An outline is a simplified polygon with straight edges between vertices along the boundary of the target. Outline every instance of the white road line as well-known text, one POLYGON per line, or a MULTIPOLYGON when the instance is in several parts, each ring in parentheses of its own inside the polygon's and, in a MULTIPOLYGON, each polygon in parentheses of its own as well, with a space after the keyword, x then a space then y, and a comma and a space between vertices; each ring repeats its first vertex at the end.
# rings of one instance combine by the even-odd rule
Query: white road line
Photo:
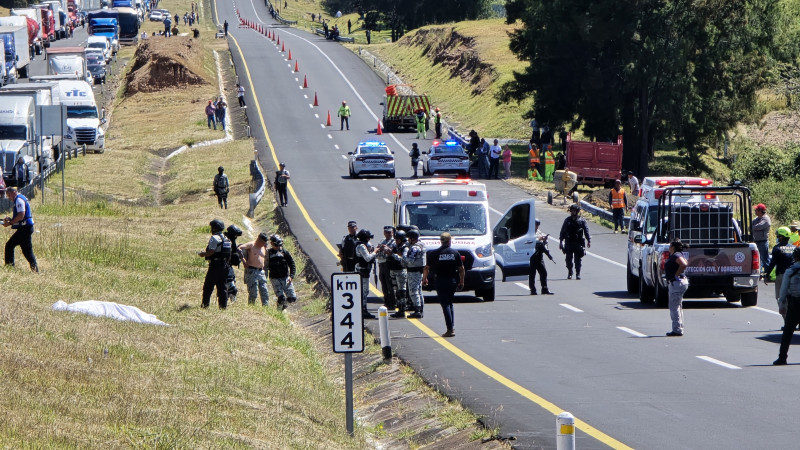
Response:
POLYGON ((320 125, 323 129, 327 126, 326 125, 321 123, 320 125))
POLYGON ((561 306, 572 311, 581 313, 584 312, 584 311, 571 305, 564 303, 560 304, 560 306, 561 306))
POLYGON ((342 158, 346 160, 347 160, 347 156, 345 155, 341 155, 342 158))
POLYGON ((378 188, 373 186, 370 187, 372 191, 377 192, 378 190, 378 188))
POLYGON ((626 327, 615 327, 618 329, 625 332, 630 334, 636 337, 648 337, 648 336, 626 327))
POLYGON ((326 136, 330 139, 332 139, 332 135, 330 134, 329 134, 326 136))
POLYGON ((335 144, 334 147, 336 150, 339 150, 340 148, 338 144, 335 144))
POLYGON ((742 368, 716 359, 708 356, 695 356, 698 358, 717 365, 727 368, 736 370, 740 370, 742 368))
POLYGON ((299 80, 296 76, 295 78, 295 81, 298 82, 299 82, 299 80))
POLYGON ((391 201, 387 198, 383 198, 383 199, 387 204, 391 204, 391 201))
POLYGON ((308 104, 309 107, 313 109, 314 108, 313 104, 308 104))
POLYGON ((316 113, 314 114, 315 118, 319 118, 319 114, 316 113))
POLYGON ((529 286, 526 284, 519 282, 515 282, 514 284, 525 290, 528 290, 529 292, 529 286))
POLYGON ((304 96, 304 98, 308 99, 308 95, 306 94, 302 95, 304 96))
POLYGON ((780 313, 772 310, 761 307, 755 306, 754 306, 749 309, 753 309, 765 312, 776 315, 780 315, 780 313))

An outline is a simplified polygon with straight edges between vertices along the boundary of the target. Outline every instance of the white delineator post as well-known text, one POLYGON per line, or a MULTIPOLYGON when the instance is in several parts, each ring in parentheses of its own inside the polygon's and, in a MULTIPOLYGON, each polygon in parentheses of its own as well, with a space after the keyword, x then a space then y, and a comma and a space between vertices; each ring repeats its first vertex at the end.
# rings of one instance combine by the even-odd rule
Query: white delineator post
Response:
POLYGON ((382 351, 383 359, 391 359, 392 354, 391 345, 391 341, 389 333, 388 318, 388 309, 384 306, 380 306, 378 310, 379 314, 379 331, 382 351))
POLYGON ((557 416, 557 450, 575 450, 575 437, 574 416, 568 412, 563 412, 557 416))

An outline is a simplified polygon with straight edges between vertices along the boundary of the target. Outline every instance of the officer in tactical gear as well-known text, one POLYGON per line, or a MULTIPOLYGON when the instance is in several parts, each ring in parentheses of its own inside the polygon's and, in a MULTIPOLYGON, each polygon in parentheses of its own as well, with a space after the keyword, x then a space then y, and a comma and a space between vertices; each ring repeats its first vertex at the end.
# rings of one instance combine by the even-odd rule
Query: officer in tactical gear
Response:
POLYGON ((237 245, 237 238, 242 236, 243 232, 239 227, 232 223, 223 234, 230 240, 232 247, 231 255, 229 263, 228 274, 226 280, 226 285, 228 293, 228 299, 229 303, 235 302, 238 291, 236 284, 236 277, 233 267, 236 266, 238 268, 242 261, 242 254, 237 245))
POLYGON ((389 225, 384 227, 383 231, 384 235, 384 239, 379 244, 376 249, 377 255, 376 259, 378 266, 378 277, 380 281, 382 291, 384 298, 384 305, 389 310, 394 310, 395 306, 394 291, 392 285, 392 280, 390 270, 388 264, 388 258, 387 253, 391 254, 392 250, 395 246, 394 237, 395 228, 389 225))
POLYGON ((535 287, 535 282, 537 271, 539 275, 542 293, 544 295, 553 295, 554 293, 548 289, 547 276, 547 271, 544 262, 544 256, 547 256, 550 260, 554 262, 547 245, 549 234, 542 233, 539 229, 541 223, 539 219, 535 219, 535 226, 536 238, 535 249, 529 261, 530 265, 529 270, 529 283, 530 295, 537 295, 537 291, 535 287))
POLYGON ((419 240, 420 234, 417 229, 411 229, 406 233, 409 243, 407 249, 402 258, 402 262, 407 271, 407 281, 410 299, 413 305, 414 312, 407 317, 419 319, 423 318, 424 298, 422 291, 422 280, 423 270, 426 264, 426 254, 424 246, 419 240))
POLYGON ((270 247, 267 253, 269 278, 276 296, 279 309, 284 311, 287 307, 287 303, 293 303, 296 301, 296 295, 293 283, 296 273, 296 265, 291 255, 282 247, 283 241, 278 235, 274 234, 269 237, 270 247))
POLYGON ((368 229, 360 229, 357 234, 358 241, 355 251, 356 271, 360 274, 361 280, 361 300, 362 314, 365 319, 375 319, 376 317, 368 311, 367 306, 369 291, 369 275, 374 266, 374 262, 377 256, 377 254, 372 246, 369 242, 374 236, 368 229))
POLYGON ((227 176, 224 172, 224 167, 220 166, 218 169, 218 174, 214 178, 213 187, 219 203, 221 209, 222 208, 227 209, 227 197, 229 190, 229 181, 227 176))
POLYGON ((565 219, 562 226, 559 238, 559 248, 566 256, 566 266, 568 270, 568 274, 567 278, 571 280, 573 273, 573 258, 574 260, 576 280, 580 280, 582 258, 585 254, 585 247, 591 248, 591 238, 586 220, 580 216, 581 207, 576 203, 569 206, 570 216, 565 219))
POLYGON ((355 248, 357 244, 356 234, 358 230, 357 221, 349 221, 347 225, 348 234, 343 237, 341 244, 338 244, 339 250, 340 265, 341 265, 343 272, 355 272, 355 248))
POLYGON ((390 316, 394 318, 406 318, 405 313, 408 300, 408 293, 407 288, 408 276, 406 267, 402 263, 403 255, 407 252, 408 248, 407 236, 405 231, 399 230, 395 232, 395 247, 387 252, 387 263, 389 267, 393 285, 395 301, 398 310, 390 316))
POLYGON ((197 254, 210 262, 203 286, 202 300, 201 307, 205 308, 209 307, 211 295, 216 286, 217 291, 217 296, 220 309, 226 309, 228 300, 228 293, 226 283, 230 266, 230 261, 232 249, 231 241, 223 234, 224 228, 224 223, 218 219, 214 219, 209 223, 212 235, 205 250, 197 254))

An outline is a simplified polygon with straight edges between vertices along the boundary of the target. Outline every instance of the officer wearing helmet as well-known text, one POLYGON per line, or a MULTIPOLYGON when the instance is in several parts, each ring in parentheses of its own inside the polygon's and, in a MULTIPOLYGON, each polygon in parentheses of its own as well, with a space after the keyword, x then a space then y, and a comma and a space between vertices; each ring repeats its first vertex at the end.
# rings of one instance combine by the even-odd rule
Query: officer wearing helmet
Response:
POLYGON ((422 280, 423 270, 426 264, 426 252, 424 246, 419 240, 420 234, 418 229, 411 229, 406 234, 409 243, 402 257, 402 262, 407 272, 407 283, 409 295, 414 312, 407 317, 419 319, 423 318, 424 301, 424 297, 422 293, 422 280))
POLYGON ((786 270, 782 281, 779 299, 778 298, 779 312, 785 318, 778 359, 772 363, 775 365, 787 365, 788 350, 792 340, 793 332, 800 322, 800 247, 794 249, 792 254, 793 264, 786 270))
POLYGON ((563 222, 559 238, 559 248, 566 256, 566 266, 568 270, 568 274, 567 278, 571 280, 573 273, 573 260, 574 258, 575 274, 577 280, 581 280, 581 275, 582 259, 585 254, 585 247, 591 248, 591 238, 586 220, 580 216, 580 205, 576 203, 569 206, 570 215, 563 222))
POLYGON ((388 225, 383 228, 384 239, 380 242, 376 248, 377 255, 376 259, 378 266, 378 274, 384 299, 384 305, 389 310, 394 310, 395 306, 394 291, 392 285, 392 280, 388 262, 388 256, 392 251, 395 246, 394 237, 395 227, 388 225))
POLYGON ((529 287, 531 295, 537 295, 537 291, 535 287, 535 282, 536 274, 539 273, 541 289, 543 295, 553 295, 554 293, 548 289, 547 272, 544 261, 544 256, 546 256, 552 261, 554 261, 547 246, 549 235, 541 232, 539 228, 541 223, 539 219, 535 219, 535 225, 536 241, 534 251, 529 260, 529 287))
POLYGON ((374 262, 377 256, 377 254, 369 241, 375 236, 367 229, 360 229, 356 235, 358 242, 355 249, 356 255, 355 259, 356 263, 356 271, 360 274, 361 280, 361 285, 362 293, 361 298, 362 314, 365 319, 373 319, 376 317, 368 311, 367 306, 369 291, 369 276, 374 266, 374 262))
POLYGON ((398 229, 395 233, 395 246, 390 249, 383 249, 387 254, 387 264, 391 275, 394 292, 395 302, 398 308, 397 312, 390 315, 394 318, 405 318, 405 312, 408 299, 408 293, 407 288, 408 280, 406 267, 402 263, 402 257, 407 250, 408 245, 406 232, 398 229))
POLYGON ((203 286, 202 300, 201 307, 206 309, 209 305, 212 292, 216 287, 219 308, 224 310, 227 306, 228 298, 228 293, 226 284, 230 265, 229 266, 232 250, 232 242, 223 234, 224 228, 224 223, 218 219, 214 219, 209 223, 212 235, 205 250, 197 254, 210 262, 203 286))
POLYGON ((772 255, 769 264, 765 269, 764 276, 764 283, 768 284, 772 270, 774 269, 776 274, 775 285, 775 298, 779 299, 782 280, 785 272, 792 263, 792 254, 795 248, 790 242, 791 230, 785 226, 777 228, 776 235, 777 242, 772 251, 772 255))
POLYGON ((286 167, 286 163, 279 163, 279 169, 276 173, 274 183, 277 192, 279 197, 279 205, 283 207, 288 206, 288 196, 287 192, 288 182, 290 178, 290 174, 286 167))
POLYGON ((218 174, 214 178, 213 187, 219 203, 221 209, 222 208, 227 209, 227 197, 229 190, 229 181, 227 176, 224 172, 224 167, 220 166, 218 169, 218 174))
POLYGON ((269 237, 270 247, 267 253, 269 278, 276 296, 279 309, 282 310, 286 309, 287 303, 294 303, 296 300, 296 295, 293 283, 296 273, 296 266, 291 254, 282 247, 283 241, 276 233, 269 237))

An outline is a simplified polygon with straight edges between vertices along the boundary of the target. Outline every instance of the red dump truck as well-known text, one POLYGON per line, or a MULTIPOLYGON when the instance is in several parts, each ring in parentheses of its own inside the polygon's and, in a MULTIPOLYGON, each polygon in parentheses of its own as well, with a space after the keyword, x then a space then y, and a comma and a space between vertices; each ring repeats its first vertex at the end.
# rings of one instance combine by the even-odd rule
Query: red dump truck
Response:
POLYGON ((616 143, 581 141, 572 141, 570 132, 567 137, 566 169, 577 174, 577 183, 588 186, 603 186, 608 188, 613 187, 615 180, 621 178, 623 150, 622 135, 618 136, 616 143))

